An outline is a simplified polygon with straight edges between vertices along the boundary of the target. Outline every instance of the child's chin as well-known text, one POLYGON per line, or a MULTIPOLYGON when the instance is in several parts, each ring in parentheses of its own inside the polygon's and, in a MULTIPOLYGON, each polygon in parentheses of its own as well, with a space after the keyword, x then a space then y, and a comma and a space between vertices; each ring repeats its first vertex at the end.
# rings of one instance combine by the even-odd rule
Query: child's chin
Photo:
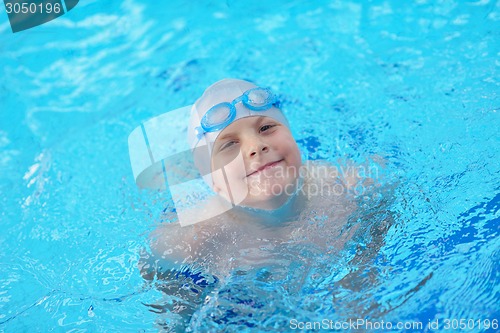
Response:
POLYGON ((278 175, 280 176, 269 176, 257 178, 249 179, 246 184, 251 188, 258 188, 262 190, 270 193, 274 192, 276 195, 287 190, 295 185, 298 177, 278 175))

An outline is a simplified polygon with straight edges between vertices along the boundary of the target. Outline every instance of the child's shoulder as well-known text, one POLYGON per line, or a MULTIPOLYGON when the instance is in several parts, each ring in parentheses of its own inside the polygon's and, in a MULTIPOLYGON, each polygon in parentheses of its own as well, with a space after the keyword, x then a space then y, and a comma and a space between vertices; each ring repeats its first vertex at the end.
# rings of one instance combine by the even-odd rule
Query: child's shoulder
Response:
POLYGON ((304 165, 304 178, 306 183, 313 183, 325 185, 330 185, 335 184, 343 186, 345 190, 351 190, 362 182, 367 180, 362 177, 364 166, 360 165, 356 165, 353 161, 346 159, 339 159, 334 163, 327 161, 321 160, 307 161, 304 165))
POLYGON ((341 175, 338 168, 330 163, 326 161, 318 160, 312 161, 306 161, 303 165, 302 174, 305 184, 331 182, 333 182, 341 180, 341 175))
MULTIPOLYGON (((170 223, 163 223, 157 226, 150 234, 150 246, 154 255, 171 264, 178 265, 188 263, 200 256, 200 251, 213 236, 214 232, 216 234, 227 224, 224 219, 224 214, 216 215, 214 211, 209 215, 203 207, 207 207, 206 203, 202 203, 195 209, 190 211, 189 214, 197 214, 205 218, 195 223, 191 224, 187 224, 180 223, 178 219, 170 223)), ((208 202, 214 204, 214 200, 208 202)))
POLYGON ((307 160, 303 165, 304 168, 307 174, 314 176, 338 176, 338 167, 327 161, 323 160, 307 160))
POLYGON ((195 234, 193 226, 181 227, 180 222, 173 222, 169 223, 162 223, 153 230, 150 235, 150 247, 156 257, 167 261, 175 265, 182 264, 184 260, 192 255, 192 248, 190 240, 194 238, 195 234))

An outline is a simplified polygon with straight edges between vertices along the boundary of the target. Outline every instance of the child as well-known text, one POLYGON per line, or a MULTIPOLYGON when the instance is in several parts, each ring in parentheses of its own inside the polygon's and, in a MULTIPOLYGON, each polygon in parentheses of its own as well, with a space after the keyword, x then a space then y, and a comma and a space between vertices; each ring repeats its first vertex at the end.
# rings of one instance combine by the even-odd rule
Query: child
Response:
POLYGON ((288 123, 271 91, 242 80, 226 79, 211 85, 192 107, 188 131, 188 138, 195 165, 208 185, 217 195, 191 209, 185 216, 201 216, 201 222, 185 226, 178 222, 161 224, 151 235, 151 254, 144 252, 139 266, 145 279, 158 281, 157 287, 163 291, 166 298, 163 305, 154 305, 160 312, 178 314, 177 330, 183 331, 195 311, 202 303, 211 286, 236 271, 236 275, 266 269, 265 279, 288 279, 295 284, 303 280, 311 262, 303 260, 303 248, 321 254, 331 251, 338 251, 355 230, 345 228, 348 216, 357 208, 352 194, 360 179, 357 168, 351 167, 341 172, 331 165, 323 163, 302 163, 299 149, 291 133, 288 123), (301 267, 296 277, 289 277, 290 267, 301 267))
MULTIPOLYGON (((195 163, 207 183, 218 195, 191 211, 193 215, 206 213, 210 218, 196 224, 182 227, 179 223, 163 224, 153 232, 151 246, 156 258, 156 265, 164 269, 178 269, 183 265, 198 265, 206 272, 219 276, 227 274, 236 267, 252 262, 259 265, 258 250, 252 250, 252 260, 244 256, 245 249, 255 249, 263 245, 308 241, 324 249, 341 246, 347 236, 340 238, 341 230, 349 213, 353 211, 355 204, 350 200, 352 192, 360 179, 355 171, 342 174, 334 166, 318 163, 302 163, 299 149, 290 131, 288 122, 278 107, 278 101, 271 91, 242 80, 226 79, 211 85, 193 106, 188 131, 188 137, 195 163), (312 223, 319 215, 329 220, 328 233, 318 230, 319 226, 326 222, 312 223)), ((143 271, 150 269, 152 265, 146 265, 143 271)))

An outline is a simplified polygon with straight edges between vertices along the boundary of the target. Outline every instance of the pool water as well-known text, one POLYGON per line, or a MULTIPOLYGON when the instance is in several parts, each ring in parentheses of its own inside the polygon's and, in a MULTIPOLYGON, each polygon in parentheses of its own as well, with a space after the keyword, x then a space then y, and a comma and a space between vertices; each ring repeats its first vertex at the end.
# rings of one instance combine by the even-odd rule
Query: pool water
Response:
MULTIPOLYGON (((379 157, 381 190, 360 199, 360 209, 349 218, 349 227, 357 232, 340 251, 323 252, 293 244, 279 251, 289 257, 280 274, 264 268, 233 273, 207 291, 207 299, 197 304, 187 329, 194 331, 289 331, 323 319, 339 322, 361 319, 379 322, 423 323, 423 328, 416 327, 392 331, 450 331, 445 324, 456 325, 463 318, 472 332, 499 331, 492 321, 500 319, 499 159, 499 36, 500 2, 490 0, 468 1, 348 1, 310 2, 273 0, 264 2, 203 1, 190 4, 174 0, 164 4, 129 1, 82 1, 72 11, 49 23, 13 35, 5 11, 0 13, 0 216, 2 224, 0 262, 0 330, 7 332, 48 332, 167 331, 179 321, 178 315, 168 309, 176 300, 162 291, 163 281, 145 282, 137 268, 141 252, 148 249, 148 235, 163 219, 162 212, 172 207, 168 194, 139 191, 134 183, 128 155, 127 135, 144 120, 193 102, 208 85, 224 77, 247 78, 276 91, 305 158, 335 162, 340 156, 360 163, 379 157), (437 330, 425 325, 438 321, 437 330)), ((329 222, 319 214, 315 221, 329 222)))

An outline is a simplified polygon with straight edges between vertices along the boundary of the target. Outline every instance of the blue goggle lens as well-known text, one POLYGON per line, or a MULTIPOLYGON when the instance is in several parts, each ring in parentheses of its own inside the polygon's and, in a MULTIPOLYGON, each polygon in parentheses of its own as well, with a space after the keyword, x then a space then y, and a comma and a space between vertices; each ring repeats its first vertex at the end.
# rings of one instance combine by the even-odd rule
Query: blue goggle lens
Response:
POLYGON ((235 115, 233 110, 234 106, 229 103, 220 103, 211 108, 204 116, 202 119, 201 124, 204 130, 210 132, 219 130, 223 128, 234 119, 235 115))
POLYGON ((251 109, 257 110, 261 110, 270 108, 276 101, 275 97, 269 89, 259 88, 255 88, 246 92, 243 97, 243 102, 246 106, 250 106, 251 109))

